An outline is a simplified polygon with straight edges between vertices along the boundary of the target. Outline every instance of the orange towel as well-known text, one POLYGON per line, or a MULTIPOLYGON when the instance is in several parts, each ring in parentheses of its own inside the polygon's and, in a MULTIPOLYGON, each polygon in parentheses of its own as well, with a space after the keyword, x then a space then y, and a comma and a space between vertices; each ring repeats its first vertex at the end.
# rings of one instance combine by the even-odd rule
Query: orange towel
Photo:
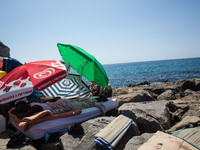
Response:
POLYGON ((45 121, 61 118, 64 118, 70 116, 76 115, 81 113, 82 111, 79 109, 77 109, 66 112, 58 114, 52 114, 52 112, 48 110, 45 110, 41 112, 35 114, 29 117, 26 117, 22 119, 21 120, 17 118, 14 114, 11 113, 12 110, 16 108, 11 108, 8 113, 9 115, 14 121, 16 125, 17 126, 23 131, 25 132, 26 131, 32 127, 32 126, 45 121))

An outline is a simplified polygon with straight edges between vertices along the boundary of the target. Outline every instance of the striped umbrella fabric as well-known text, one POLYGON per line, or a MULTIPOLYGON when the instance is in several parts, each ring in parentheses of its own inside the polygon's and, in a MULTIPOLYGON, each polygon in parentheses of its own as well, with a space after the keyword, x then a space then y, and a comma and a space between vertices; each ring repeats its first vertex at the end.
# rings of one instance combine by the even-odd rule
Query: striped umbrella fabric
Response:
POLYGON ((72 74, 68 74, 68 76, 64 79, 50 86, 42 91, 44 95, 48 96, 57 97, 55 96, 60 96, 62 98, 66 98, 68 99, 80 97, 81 98, 88 96, 90 92, 90 90, 86 84, 81 80, 81 76, 79 75, 72 74), (80 93, 79 91, 80 89, 80 93))

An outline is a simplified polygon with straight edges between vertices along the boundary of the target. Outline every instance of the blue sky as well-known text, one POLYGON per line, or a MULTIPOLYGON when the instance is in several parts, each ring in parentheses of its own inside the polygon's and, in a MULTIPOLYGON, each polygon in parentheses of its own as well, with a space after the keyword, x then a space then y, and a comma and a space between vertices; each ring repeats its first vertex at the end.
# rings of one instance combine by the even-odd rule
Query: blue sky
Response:
POLYGON ((0 0, 0 16, 1 20, 0 27, 0 40, 10 48, 11 57, 18 59, 21 63, 39 60, 49 60, 51 59, 60 60, 61 57, 57 48, 57 43, 64 43, 74 45, 82 48, 94 56, 103 64, 145 61, 183 58, 200 57, 200 0, 75 0, 71 1, 67 0, 0 0))

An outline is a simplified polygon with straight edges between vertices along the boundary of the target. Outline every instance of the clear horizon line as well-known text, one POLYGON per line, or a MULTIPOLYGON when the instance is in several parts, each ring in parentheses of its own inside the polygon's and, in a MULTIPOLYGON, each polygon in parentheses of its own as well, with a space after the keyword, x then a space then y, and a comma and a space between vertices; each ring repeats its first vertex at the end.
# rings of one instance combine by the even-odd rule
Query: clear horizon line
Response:
POLYGON ((125 62, 117 63, 103 64, 101 65, 107 65, 120 64, 132 63, 145 62, 151 62, 160 61, 173 60, 186 59, 193 59, 200 58, 200 57, 187 57, 183 58, 179 58, 165 59, 155 60, 151 60, 141 61, 143 60, 139 61, 133 62, 135 61, 131 62, 125 62))

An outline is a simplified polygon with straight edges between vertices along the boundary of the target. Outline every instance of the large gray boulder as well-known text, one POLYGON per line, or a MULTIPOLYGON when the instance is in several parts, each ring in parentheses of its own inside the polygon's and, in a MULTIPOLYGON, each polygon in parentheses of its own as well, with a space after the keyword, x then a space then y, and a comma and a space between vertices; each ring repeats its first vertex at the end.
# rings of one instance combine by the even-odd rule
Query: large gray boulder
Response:
POLYGON ((199 103, 193 104, 189 104, 189 108, 187 112, 182 116, 182 119, 187 116, 194 116, 199 117, 200 115, 200 101, 199 103))
POLYGON ((196 90, 195 79, 182 79, 178 81, 174 84, 176 85, 184 90, 189 89, 195 91, 196 90))
POLYGON ((196 78, 195 81, 195 91, 200 91, 200 79, 198 78, 196 78))
POLYGON ((139 136, 135 136, 129 140, 124 149, 125 150, 136 150, 142 145, 146 142, 147 142, 147 140, 151 138, 154 134, 155 133, 145 133, 139 136))
POLYGON ((113 98, 115 98, 119 101, 119 105, 122 105, 123 103, 136 102, 149 101, 153 101, 155 100, 151 94, 148 90, 145 90, 141 88, 134 88, 130 87, 128 88, 122 88, 113 90, 114 95, 113 98))
POLYGON ((0 57, 10 57, 10 51, 9 47, 8 47, 5 45, 0 41, 0 57))
POLYGON ((126 103, 121 106, 118 108, 119 112, 133 119, 136 123, 141 133, 153 133, 159 130, 162 131, 163 131, 170 128, 170 113, 168 108, 169 102, 164 100, 162 101, 150 101, 146 102, 130 103, 126 103))
POLYGON ((184 79, 178 80, 175 84, 176 86, 184 90, 191 89, 189 90, 196 91, 200 91, 200 78, 194 78, 192 79, 184 79))
POLYGON ((185 127, 191 127, 196 126, 199 122, 200 124, 200 117, 194 116, 187 116, 185 117, 179 122, 168 130, 165 131, 168 132, 172 132, 176 131, 185 127))
POLYGON ((171 121, 172 125, 177 123, 187 116, 195 116, 199 117, 200 115, 200 91, 198 91, 196 92, 189 89, 188 89, 184 91, 185 96, 183 98, 174 100, 170 100, 172 106, 173 105, 175 109, 171 110, 173 109, 169 110, 171 111, 171 121))
POLYGON ((152 84, 151 82, 150 87, 156 89, 161 89, 165 91, 167 89, 174 89, 177 87, 173 85, 175 84, 171 82, 155 82, 153 83, 152 84))
POLYGON ((171 90, 167 90, 161 94, 157 97, 157 100, 172 100, 176 99, 176 97, 175 92, 174 92, 171 90))
MULTIPOLYGON (((94 137, 100 130, 104 128, 111 122, 116 118, 114 117, 97 117, 99 118, 91 119, 81 124, 82 128, 84 129, 84 133, 80 134, 76 134, 70 133, 72 134, 67 133, 62 136, 61 136, 60 140, 63 146, 63 149, 66 150, 75 150, 73 149, 79 150, 88 149, 86 150, 91 150, 102 149, 93 141, 95 141, 95 137, 94 137)), ((119 142, 116 147, 117 150, 123 150, 125 146, 129 139, 130 139, 134 136, 135 136, 139 135, 139 131, 135 122, 133 121, 130 127, 119 142)))

